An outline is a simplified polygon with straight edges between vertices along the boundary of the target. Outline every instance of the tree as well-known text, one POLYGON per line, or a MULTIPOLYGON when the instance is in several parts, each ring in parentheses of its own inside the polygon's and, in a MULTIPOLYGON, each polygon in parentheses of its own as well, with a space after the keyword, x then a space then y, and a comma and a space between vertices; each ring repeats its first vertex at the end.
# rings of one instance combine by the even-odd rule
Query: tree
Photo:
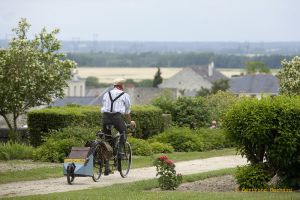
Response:
POLYGON ((229 89, 229 79, 220 79, 214 82, 213 83, 211 90, 211 93, 214 94, 218 92, 219 91, 227 91, 225 90, 229 89))
POLYGON ((18 28, 12 29, 16 36, 11 40, 7 49, 1 51, 0 56, 0 114, 5 120, 10 130, 10 140, 17 140, 19 136, 17 134, 17 120, 20 115, 25 113, 30 108, 44 104, 48 104, 54 99, 58 97, 63 97, 64 93, 64 88, 68 86, 66 81, 70 78, 72 69, 76 67, 76 63, 67 59, 63 61, 64 55, 58 52, 61 46, 57 38, 55 36, 60 30, 56 29, 49 33, 47 33, 45 28, 31 40, 26 37, 30 26, 25 19, 21 19, 18 24, 18 28))
POLYGON ((205 97, 211 94, 211 90, 206 88, 201 87, 201 88, 198 92, 197 90, 196 96, 200 96, 205 97))
POLYGON ((157 71, 154 77, 153 83, 153 87, 158 87, 158 85, 162 83, 163 79, 162 80, 160 68, 159 66, 157 69, 157 71))
POLYGON ((262 62, 258 61, 248 61, 250 62, 246 62, 246 67, 245 65, 246 73, 249 74, 254 74, 258 72, 259 73, 270 73, 270 69, 262 62))
POLYGON ((152 100, 152 105, 156 106, 162 109, 164 114, 172 114, 174 107, 175 100, 170 91, 168 90, 164 90, 161 94, 152 100))
POLYGON ((291 61, 283 60, 281 64, 283 66, 282 67, 278 73, 278 75, 277 75, 280 80, 280 93, 285 94, 291 95, 295 94, 296 95, 300 95, 300 57, 296 56, 291 61))
POLYGON ((97 77, 90 76, 86 78, 86 83, 85 83, 87 87, 95 87, 95 88, 99 87, 100 83, 99 85, 99 81, 97 77))
POLYGON ((208 107, 210 114, 211 120, 215 120, 220 124, 224 116, 230 107, 231 108, 238 100, 238 99, 233 93, 222 91, 218 91, 218 92, 207 97, 207 101, 208 107))
POLYGON ((213 82, 213 84, 211 88, 212 89, 209 89, 201 87, 202 88, 198 91, 197 92, 196 96, 200 96, 205 97, 210 95, 215 94, 219 91, 226 91, 229 87, 229 80, 227 79, 220 79, 218 80, 213 82))

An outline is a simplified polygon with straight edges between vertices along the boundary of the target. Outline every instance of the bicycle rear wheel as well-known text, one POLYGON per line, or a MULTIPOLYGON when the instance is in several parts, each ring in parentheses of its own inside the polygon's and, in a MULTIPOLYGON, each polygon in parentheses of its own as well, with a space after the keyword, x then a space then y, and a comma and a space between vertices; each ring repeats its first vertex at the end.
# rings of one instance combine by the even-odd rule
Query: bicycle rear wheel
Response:
POLYGON ((132 161, 132 153, 131 144, 130 146, 129 142, 126 142, 124 146, 122 151, 118 151, 123 153, 123 156, 119 157, 118 158, 118 170, 120 173, 121 177, 126 178, 130 170, 132 161))
POLYGON ((99 147, 98 145, 94 148, 96 148, 94 153, 93 164, 93 175, 92 177, 93 181, 98 182, 103 172, 104 163, 104 159, 102 158, 100 154, 102 153, 99 151, 99 147))

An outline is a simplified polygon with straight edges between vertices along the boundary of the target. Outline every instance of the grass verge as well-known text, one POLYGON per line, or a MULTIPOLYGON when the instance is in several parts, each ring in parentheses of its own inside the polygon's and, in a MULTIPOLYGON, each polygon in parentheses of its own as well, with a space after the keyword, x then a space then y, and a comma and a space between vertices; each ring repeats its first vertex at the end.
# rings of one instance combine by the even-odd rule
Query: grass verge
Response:
MULTIPOLYGON (((0 172, 0 184, 21 181, 25 181, 38 180, 50 178, 62 177, 62 163, 60 168, 59 166, 55 167, 46 167, 43 163, 43 167, 25 170, 15 171, 10 171, 0 172)), ((167 154, 170 159, 175 161, 175 162, 191 160, 198 159, 202 159, 212 157, 230 155, 234 155, 236 151, 232 148, 228 149, 216 150, 204 152, 175 152, 171 154, 167 154)), ((147 167, 153 166, 153 162, 155 158, 163 154, 157 154, 153 156, 133 156, 133 163, 132 168, 136 168, 147 167)), ((11 162, 18 163, 18 165, 22 166, 22 162, 28 164, 28 161, 9 161, 11 162)), ((40 163, 36 163, 37 165, 40 163)))
MULTIPOLYGON (((207 200, 215 200, 219 199, 226 200, 238 200, 242 199, 251 200, 255 199, 264 200, 271 200, 275 199, 279 200, 294 199, 300 199, 300 193, 294 192, 287 193, 273 192, 275 193, 269 192, 246 193, 244 192, 198 192, 190 191, 186 192, 174 191, 165 191, 153 192, 149 190, 153 188, 158 187, 158 183, 156 179, 150 179, 152 180, 140 181, 132 183, 122 184, 118 184, 106 187, 89 189, 85 190, 81 190, 69 192, 59 193, 55 193, 44 195, 40 195, 21 197, 15 197, 15 199, 70 199, 74 200, 89 199, 97 199, 114 200, 118 199, 127 200, 133 200, 137 199, 140 200, 163 199, 169 200, 186 199, 192 200, 196 199, 207 200)), ((233 174, 236 169, 225 169, 191 175, 184 176, 183 182, 201 180, 209 177, 220 176, 229 174, 233 174)))
POLYGON ((1 184, 9 183, 11 182, 24 181, 39 180, 43 179, 54 178, 63 176, 62 173, 62 166, 60 167, 44 167, 31 169, 27 170, 13 171, 0 172, 0 178, 1 176, 0 183, 1 184))

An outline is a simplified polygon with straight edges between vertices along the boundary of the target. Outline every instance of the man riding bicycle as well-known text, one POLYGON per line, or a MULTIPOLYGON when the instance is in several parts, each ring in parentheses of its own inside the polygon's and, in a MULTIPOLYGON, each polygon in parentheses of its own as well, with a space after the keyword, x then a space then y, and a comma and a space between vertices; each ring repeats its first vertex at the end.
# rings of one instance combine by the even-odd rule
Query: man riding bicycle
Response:
MULTIPOLYGON (((120 135, 119 150, 123 149, 126 140, 127 132, 127 128, 122 116, 125 115, 126 119, 134 129, 136 127, 136 123, 133 121, 131 121, 130 110, 131 105, 130 98, 128 94, 124 92, 124 84, 125 80, 119 78, 114 81, 114 88, 104 94, 102 104, 103 105, 101 109, 102 115, 102 125, 103 125, 102 129, 105 134, 111 134, 110 130, 107 127, 107 125, 113 125, 118 132, 122 135, 120 135)), ((110 172, 109 165, 109 161, 105 161, 105 170, 104 175, 108 175, 110 172)), ((122 157, 123 155, 122 151, 119 151, 118 158, 122 157)))

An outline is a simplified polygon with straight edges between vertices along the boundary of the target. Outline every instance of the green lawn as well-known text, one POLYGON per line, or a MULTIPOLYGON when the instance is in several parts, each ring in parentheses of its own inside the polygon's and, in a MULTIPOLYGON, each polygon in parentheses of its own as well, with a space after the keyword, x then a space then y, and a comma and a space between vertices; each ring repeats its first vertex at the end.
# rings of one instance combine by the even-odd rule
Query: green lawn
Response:
POLYGON ((37 180, 50 178, 54 178, 63 176, 62 173, 62 166, 60 167, 44 167, 27 170, 15 171, 0 172, 0 184, 9 183, 9 182, 24 181, 37 180))
MULTIPOLYGON (((256 192, 258 193, 250 192, 193 192, 165 191, 161 191, 153 192, 149 190, 153 188, 158 187, 157 179, 150 179, 152 180, 141 181, 132 183, 122 184, 117 184, 112 186, 82 190, 60 193, 55 193, 44 195, 39 195, 23 197, 18 197, 14 199, 70 199, 74 200, 89 199, 117 200, 115 199, 130 200, 145 200, 160 199, 175 200, 179 199, 192 200, 196 199, 207 200, 215 200, 219 199, 224 200, 238 200, 242 199, 251 200, 255 199, 262 200, 274 200, 272 199, 281 200, 293 200, 300 199, 300 193, 298 192, 281 193, 277 192, 256 192)), ((225 169, 221 170, 213 171, 199 174, 184 176, 184 182, 191 181, 201 180, 209 177, 226 175, 227 174, 233 174, 235 169, 225 169)))
MULTIPOLYGON (((28 170, 0 172, 0 184, 19 181, 25 181, 45 179, 49 178, 62 177, 62 163, 61 166, 49 167, 45 167, 43 164, 43 167, 28 170)), ((169 158, 176 162, 180 161, 197 159, 213 157, 217 156, 234 155, 236 151, 232 148, 227 149, 217 150, 203 152, 176 152, 171 154, 167 154, 169 158)), ((137 168, 153 166, 153 162, 156 157, 162 154, 157 154, 153 156, 133 156, 133 163, 132 168, 137 168)), ((10 162, 14 162, 22 165, 22 161, 9 161, 10 162)), ((23 161, 23 163, 28 164, 28 161, 23 161)), ((1 162, 7 162, 6 160, 1 162)))

